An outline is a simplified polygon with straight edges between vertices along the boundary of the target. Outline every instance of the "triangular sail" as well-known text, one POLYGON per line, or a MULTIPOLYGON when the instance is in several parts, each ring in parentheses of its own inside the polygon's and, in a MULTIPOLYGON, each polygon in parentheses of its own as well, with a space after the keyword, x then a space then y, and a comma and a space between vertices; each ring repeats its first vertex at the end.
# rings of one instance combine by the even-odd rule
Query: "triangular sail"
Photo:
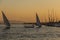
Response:
POLYGON ((41 24, 38 16, 36 12, 36 25, 40 27, 41 27, 41 24))
POLYGON ((3 19, 5 26, 6 24, 6 29, 10 29, 10 24, 8 20, 3 11, 2 12, 3 19))

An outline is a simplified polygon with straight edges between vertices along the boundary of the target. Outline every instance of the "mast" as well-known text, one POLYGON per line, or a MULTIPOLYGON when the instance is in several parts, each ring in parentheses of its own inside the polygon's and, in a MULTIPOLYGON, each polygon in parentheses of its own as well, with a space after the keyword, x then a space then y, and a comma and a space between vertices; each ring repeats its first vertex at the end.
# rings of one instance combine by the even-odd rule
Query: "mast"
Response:
POLYGON ((50 14, 49 13, 49 9, 48 12, 48 16, 49 24, 51 21, 50 14))
POLYGON ((52 22, 54 22, 54 9, 52 9, 52 22))
POLYGON ((57 19, 56 10, 55 13, 55 15, 56 19, 55 17, 56 21, 54 22, 58 22, 57 19))
POLYGON ((2 10, 2 15, 4 23, 6 26, 5 30, 6 29, 10 29, 10 25, 9 21, 5 15, 3 11, 2 10))

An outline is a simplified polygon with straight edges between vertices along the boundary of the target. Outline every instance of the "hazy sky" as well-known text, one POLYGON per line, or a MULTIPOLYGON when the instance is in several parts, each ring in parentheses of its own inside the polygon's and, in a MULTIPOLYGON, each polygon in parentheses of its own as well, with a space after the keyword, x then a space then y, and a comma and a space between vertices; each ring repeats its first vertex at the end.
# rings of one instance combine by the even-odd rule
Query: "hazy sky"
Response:
MULTIPOLYGON (((26 21, 26 22, 34 22, 35 21, 35 15, 37 11, 38 15, 41 20, 41 21, 44 21, 45 18, 44 17, 46 17, 46 20, 48 16, 47 15, 48 14, 48 9, 51 12, 52 9, 54 9, 56 11, 56 14, 58 16, 58 18, 60 18, 60 0, 0 0, 0 11, 3 10, 5 14, 9 18, 9 20, 26 21)), ((0 17, 0 19, 2 19, 2 15, 0 14, 1 17, 0 17)), ((0 12, 0 13, 2 13, 0 12)))

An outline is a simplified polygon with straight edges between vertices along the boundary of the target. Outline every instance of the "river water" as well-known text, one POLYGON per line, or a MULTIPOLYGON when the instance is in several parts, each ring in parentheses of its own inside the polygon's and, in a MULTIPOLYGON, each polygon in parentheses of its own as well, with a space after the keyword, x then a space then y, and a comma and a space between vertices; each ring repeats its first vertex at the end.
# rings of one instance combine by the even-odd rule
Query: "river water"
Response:
POLYGON ((5 28, 5 25, 0 25, 0 40, 60 40, 60 27, 53 27, 43 26, 40 28, 24 28, 24 25, 22 24, 14 24, 10 26, 12 27, 11 28, 6 30, 2 30, 5 28))

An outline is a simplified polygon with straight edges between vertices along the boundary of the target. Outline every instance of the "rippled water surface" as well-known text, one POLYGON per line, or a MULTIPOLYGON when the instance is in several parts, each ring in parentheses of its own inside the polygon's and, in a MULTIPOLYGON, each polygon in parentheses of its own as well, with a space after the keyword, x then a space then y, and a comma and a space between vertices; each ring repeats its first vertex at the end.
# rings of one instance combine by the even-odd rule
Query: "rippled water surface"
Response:
POLYGON ((24 28, 24 25, 22 24, 14 24, 10 26, 12 27, 11 28, 7 30, 3 30, 5 27, 5 25, 0 25, 0 40, 60 40, 60 27, 53 27, 43 26, 40 28, 24 28))

